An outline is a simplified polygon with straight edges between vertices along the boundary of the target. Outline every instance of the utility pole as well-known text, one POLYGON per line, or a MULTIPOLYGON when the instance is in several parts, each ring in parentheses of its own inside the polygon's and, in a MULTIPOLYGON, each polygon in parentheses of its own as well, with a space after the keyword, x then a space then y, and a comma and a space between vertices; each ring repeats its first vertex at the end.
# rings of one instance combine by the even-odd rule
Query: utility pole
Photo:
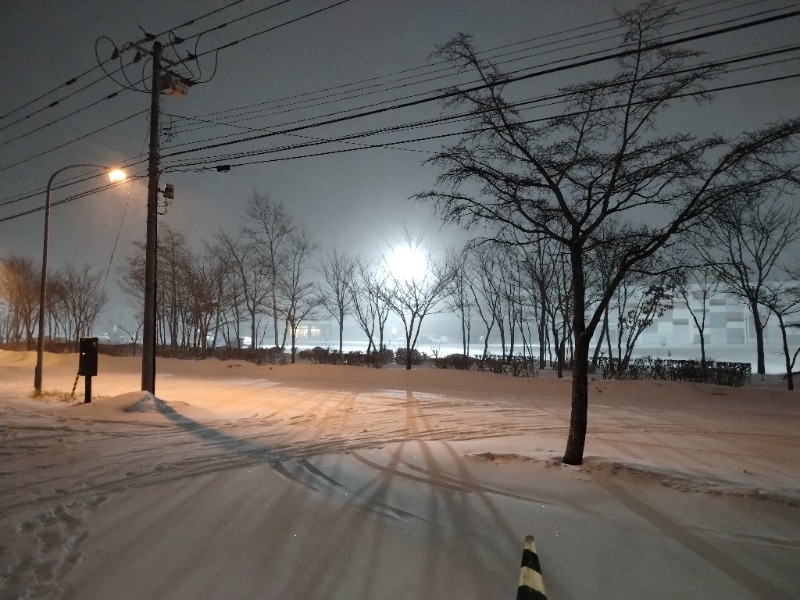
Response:
POLYGON ((178 97, 186 97, 189 87, 193 84, 192 80, 178 74, 174 68, 184 64, 182 60, 176 61, 163 57, 161 43, 156 40, 157 36, 144 32, 144 38, 134 42, 125 43, 121 48, 115 47, 110 59, 120 61, 120 69, 126 69, 121 56, 128 51, 135 49, 136 54, 131 64, 138 62, 148 55, 152 61, 152 75, 150 89, 136 87, 129 84, 126 88, 149 93, 151 99, 149 141, 147 215, 145 255, 143 322, 142 380, 141 389, 154 394, 156 373, 156 321, 158 220, 158 194, 162 193, 167 200, 174 199, 174 186, 168 183, 163 191, 159 189, 160 161, 159 119, 160 113, 160 97, 162 93, 178 97), (142 43, 153 42, 152 51, 142 47, 142 43), (166 63, 169 68, 162 68, 162 63, 166 63))
POLYGON ((155 353, 156 339, 156 292, 157 248, 158 186, 160 152, 159 137, 159 107, 161 88, 161 44, 155 40, 152 51, 152 72, 149 144, 147 217, 143 329, 142 376, 141 388, 155 395, 156 357, 155 353))

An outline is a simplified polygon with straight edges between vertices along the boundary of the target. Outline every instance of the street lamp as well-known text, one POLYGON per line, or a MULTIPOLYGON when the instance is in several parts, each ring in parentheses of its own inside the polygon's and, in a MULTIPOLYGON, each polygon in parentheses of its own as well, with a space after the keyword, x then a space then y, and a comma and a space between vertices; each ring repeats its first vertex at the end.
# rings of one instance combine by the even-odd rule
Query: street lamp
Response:
POLYGON ((45 312, 46 294, 47 264, 49 229, 49 217, 51 201, 51 192, 52 184, 56 176, 68 169, 84 167, 100 168, 107 171, 111 182, 115 183, 124 180, 126 176, 123 171, 96 164, 72 164, 64 167, 54 172, 48 181, 46 191, 42 264, 40 290, 39 313, 39 321, 37 345, 37 360, 35 369, 34 382, 35 394, 40 396, 42 384, 42 373, 44 341, 45 312))

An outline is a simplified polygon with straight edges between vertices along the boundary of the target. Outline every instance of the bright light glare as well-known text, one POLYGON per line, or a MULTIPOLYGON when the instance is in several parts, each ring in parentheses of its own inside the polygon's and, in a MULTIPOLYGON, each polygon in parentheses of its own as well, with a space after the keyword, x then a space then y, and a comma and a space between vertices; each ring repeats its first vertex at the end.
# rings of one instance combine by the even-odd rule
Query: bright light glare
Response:
POLYGON ((408 245, 404 245, 393 248, 387 257, 387 265, 392 276, 402 281, 407 281, 414 280, 418 281, 424 277, 428 268, 428 263, 425 254, 419 250, 408 245))
POLYGON ((122 181, 126 179, 126 175, 124 171, 117 169, 109 171, 108 175, 110 182, 114 183, 122 181))

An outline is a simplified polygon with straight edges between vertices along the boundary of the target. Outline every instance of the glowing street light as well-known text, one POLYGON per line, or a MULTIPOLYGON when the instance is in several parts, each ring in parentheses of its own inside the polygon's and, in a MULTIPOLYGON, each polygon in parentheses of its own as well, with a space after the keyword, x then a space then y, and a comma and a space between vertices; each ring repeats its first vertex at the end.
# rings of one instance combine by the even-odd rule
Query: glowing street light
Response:
POLYGON ((126 174, 123 170, 117 169, 113 169, 108 172, 109 181, 112 183, 117 183, 122 181, 126 179, 126 174))
POLYGON ((52 184, 56 176, 68 169, 84 167, 100 168, 108 172, 109 179, 113 184, 123 180, 127 177, 122 170, 110 168, 102 165, 90 164, 72 164, 64 167, 54 172, 48 181, 46 191, 43 248, 39 309, 39 321, 37 345, 37 359, 34 378, 35 395, 41 395, 43 362, 46 291, 47 264, 49 229, 49 217, 51 201, 51 192, 52 184))

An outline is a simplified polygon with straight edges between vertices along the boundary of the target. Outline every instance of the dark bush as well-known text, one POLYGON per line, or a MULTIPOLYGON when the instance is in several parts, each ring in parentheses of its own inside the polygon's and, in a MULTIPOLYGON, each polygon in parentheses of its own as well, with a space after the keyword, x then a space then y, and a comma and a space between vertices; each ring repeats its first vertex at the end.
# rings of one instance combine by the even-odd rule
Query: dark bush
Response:
POLYGON ((619 359, 609 359, 602 356, 598 361, 598 371, 604 379, 632 380, 637 379, 649 379, 705 383, 738 387, 744 385, 750 379, 752 372, 752 363, 717 362, 712 360, 707 360, 705 370, 700 360, 683 360, 661 359, 645 356, 633 360, 624 365, 619 359))
POLYGON ((385 347, 380 351, 372 351, 371 353, 374 361, 379 362, 383 365, 388 364, 393 362, 395 358, 395 354, 393 350, 385 347))
POLYGON ((504 359, 497 355, 487 355, 477 362, 477 369, 480 371, 485 371, 498 374, 506 373, 506 363, 504 359))
POLYGON ((335 350, 331 350, 330 348, 324 348, 317 346, 310 350, 305 350, 301 352, 300 357, 305 359, 309 359, 316 364, 343 364, 344 362, 342 354, 335 350))
POLYGON ((299 353, 300 358, 310 361, 317 364, 343 364, 355 366, 368 366, 376 368, 380 368, 387 362, 391 360, 392 355, 391 350, 382 353, 376 352, 371 352, 365 353, 358 351, 354 351, 343 353, 328 348, 316 347, 310 350, 304 350, 299 353))
POLYGON ((462 354, 452 354, 447 356, 439 358, 439 357, 433 359, 434 366, 441 369, 446 369, 467 370, 471 369, 476 360, 462 354))
MULTIPOLYGON (((220 347, 213 350, 213 352, 209 351, 208 355, 214 356, 221 360, 241 360, 253 363, 259 365, 285 365, 289 361, 287 356, 280 347, 266 348, 244 349, 220 347)), ((193 358, 204 358, 205 356, 197 348, 197 355, 193 358)), ((187 356, 180 356, 177 358, 187 358, 187 356)))
MULTIPOLYGON (((427 360, 427 356, 423 353, 420 353, 415 347, 411 352, 411 365, 419 365, 423 363, 427 360)), ((395 361, 397 364, 404 365, 406 364, 406 348, 398 348, 394 354, 395 361)))
POLYGON ((515 356, 510 360, 509 365, 511 374, 516 377, 537 377, 539 372, 538 365, 538 360, 533 357, 529 357, 515 356))
POLYGON ((480 359, 476 359, 476 365, 478 370, 501 374, 510 374, 514 376, 533 377, 538 376, 539 371, 538 366, 538 359, 531 357, 514 356, 510 358, 497 355, 489 355, 480 359))

